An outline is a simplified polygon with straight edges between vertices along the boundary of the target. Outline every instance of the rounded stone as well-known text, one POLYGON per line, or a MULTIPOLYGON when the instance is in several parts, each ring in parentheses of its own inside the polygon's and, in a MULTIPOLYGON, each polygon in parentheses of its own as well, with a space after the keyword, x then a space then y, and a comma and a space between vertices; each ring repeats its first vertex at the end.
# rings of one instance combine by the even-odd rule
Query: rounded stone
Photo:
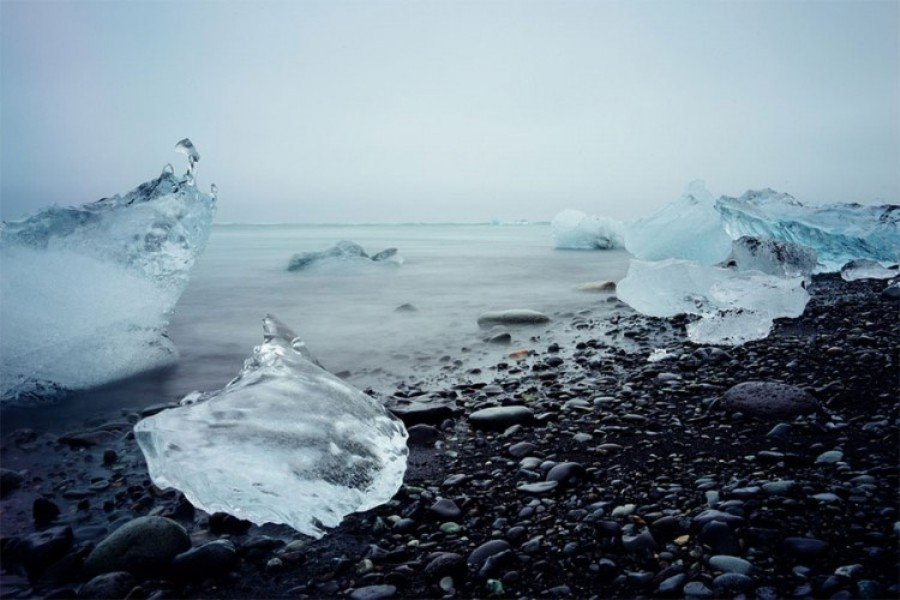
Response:
POLYGON ((815 412, 819 407, 818 401, 806 391, 798 387, 775 382, 763 381, 749 381, 734 386, 723 394, 724 407, 730 412, 740 412, 746 415, 767 418, 778 418, 795 416, 815 412))
POLYGON ((537 311, 526 309, 514 309, 510 310, 486 312, 480 315, 477 320, 479 326, 484 327, 490 327, 496 325, 535 325, 549 322, 551 319, 546 315, 537 311))
POLYGON ((155 574, 165 570, 170 564, 173 558, 191 547, 191 541, 185 529, 174 521, 163 517, 147 516, 137 518, 127 523, 108 536, 96 546, 85 561, 84 567, 86 572, 96 574, 117 571, 125 571, 137 575, 155 574))
POLYGON ((83 585, 78 593, 78 598, 115 599, 125 598, 134 587, 135 581, 131 574, 127 572, 118 571, 99 575, 95 577, 83 585))
POLYGON ((470 415, 469 420, 473 427, 480 429, 502 430, 512 425, 528 423, 534 420, 534 413, 530 408, 523 406, 517 405, 515 406, 505 406, 485 408, 474 412, 470 415))

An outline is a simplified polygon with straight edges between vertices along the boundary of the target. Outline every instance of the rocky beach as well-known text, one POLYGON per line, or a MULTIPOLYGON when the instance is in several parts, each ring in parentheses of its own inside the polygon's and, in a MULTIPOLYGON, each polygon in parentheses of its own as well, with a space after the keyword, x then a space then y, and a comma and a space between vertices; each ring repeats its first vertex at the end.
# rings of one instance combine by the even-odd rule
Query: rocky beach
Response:
POLYGON ((170 405, 119 415, 68 433, 21 429, 5 433, 0 446, 2 557, 0 595, 5 598, 271 598, 510 597, 878 598, 898 596, 898 347, 898 300, 883 293, 885 281, 844 281, 835 275, 816 275, 808 289, 812 299, 799 319, 779 319, 770 337, 729 348, 695 345, 684 338, 687 318, 657 319, 641 316, 609 296, 614 315, 604 322, 574 313, 554 318, 555 325, 580 332, 571 346, 535 343, 540 352, 510 348, 508 361, 448 371, 442 379, 406 384, 381 398, 408 428, 410 453, 404 485, 389 503, 355 515, 317 541, 285 527, 257 526, 224 514, 198 511, 177 492, 153 487, 132 431, 135 422, 170 405))

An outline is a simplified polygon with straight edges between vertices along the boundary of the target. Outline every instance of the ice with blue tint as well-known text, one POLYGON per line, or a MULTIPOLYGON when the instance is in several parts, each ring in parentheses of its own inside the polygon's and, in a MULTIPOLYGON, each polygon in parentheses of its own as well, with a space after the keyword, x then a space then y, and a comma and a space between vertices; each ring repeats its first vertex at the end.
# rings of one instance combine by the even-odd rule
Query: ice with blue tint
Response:
POLYGON ((238 376, 219 391, 188 395, 180 406, 141 420, 135 427, 136 439, 144 454, 153 483, 162 488, 174 487, 184 493, 191 503, 208 512, 224 512, 255 523, 280 523, 317 538, 352 512, 368 510, 389 501, 401 486, 407 463, 407 434, 403 424, 389 413, 382 404, 317 365, 305 345, 294 333, 270 315, 264 321, 264 343, 254 349, 238 376))
POLYGON ((744 236, 733 242, 729 264, 733 264, 738 270, 744 271, 755 270, 772 275, 801 276, 810 276, 817 267, 817 255, 812 249, 788 242, 755 238, 744 236))
POLYGON ((735 238, 746 236, 783 241, 811 248, 818 255, 818 271, 838 271, 846 263, 855 259, 869 259, 884 263, 900 263, 900 205, 885 205, 835 204, 819 206, 806 206, 789 195, 766 189, 759 191, 749 191, 739 198, 721 197, 715 205, 729 235, 735 238))
POLYGON ((0 400, 23 404, 39 402, 67 391, 92 387, 170 363, 178 354, 165 332, 176 303, 188 282, 190 270, 206 245, 215 211, 215 199, 197 189, 190 174, 178 177, 168 165, 161 175, 126 194, 75 207, 51 207, 21 221, 2 223, 0 240, 0 400))
POLYGON ((360 245, 354 242, 343 240, 327 250, 318 252, 307 252, 293 255, 288 264, 288 271, 299 271, 330 266, 340 266, 347 267, 371 265, 377 263, 396 266, 403 264, 404 260, 398 253, 397 248, 388 248, 370 256, 365 251, 360 245))
POLYGON ((559 249, 567 249, 590 250, 619 248, 623 246, 624 227, 621 222, 613 219, 596 216, 591 216, 579 210, 567 209, 557 214, 552 221, 551 229, 555 247, 559 249))
POLYGON ((617 296, 640 313, 657 317, 669 317, 681 314, 699 315, 700 319, 690 322, 687 328, 688 338, 697 343, 735 345, 766 337, 770 333, 775 318, 801 316, 810 296, 804 286, 804 278, 773 275, 751 270, 747 271, 703 265, 696 262, 676 259, 651 262, 632 260, 626 277, 617 284, 617 296))
POLYGON ((721 216, 716 209, 716 201, 702 181, 694 181, 689 184, 682 196, 649 216, 629 223, 625 225, 624 243, 627 250, 638 259, 651 261, 675 258, 694 261, 706 265, 714 265, 727 259, 731 251, 732 241, 724 229, 721 216))
POLYGON ((887 268, 876 261, 865 259, 858 259, 848 263, 841 269, 841 278, 847 281, 854 281, 862 279, 889 279, 900 275, 900 271, 896 268, 887 268))

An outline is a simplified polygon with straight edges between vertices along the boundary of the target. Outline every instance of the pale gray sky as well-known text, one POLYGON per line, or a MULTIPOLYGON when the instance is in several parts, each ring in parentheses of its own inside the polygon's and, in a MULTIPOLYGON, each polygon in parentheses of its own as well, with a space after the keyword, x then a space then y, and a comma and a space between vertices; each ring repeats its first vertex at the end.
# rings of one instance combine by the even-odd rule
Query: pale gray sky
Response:
POLYGON ((491 217, 547 219, 566 206, 620 218, 638 217, 678 195, 689 179, 704 178, 714 193, 740 194, 748 188, 773 187, 809 202, 900 202, 900 51, 898 45, 899 1, 657 2, 411 2, 54 2, 1 0, 0 17, 0 216, 11 219, 50 203, 77 204, 125 191, 156 175, 167 161, 183 169, 184 159, 172 151, 175 141, 188 135, 199 149, 198 184, 219 187, 219 220, 252 222, 485 221, 491 217))

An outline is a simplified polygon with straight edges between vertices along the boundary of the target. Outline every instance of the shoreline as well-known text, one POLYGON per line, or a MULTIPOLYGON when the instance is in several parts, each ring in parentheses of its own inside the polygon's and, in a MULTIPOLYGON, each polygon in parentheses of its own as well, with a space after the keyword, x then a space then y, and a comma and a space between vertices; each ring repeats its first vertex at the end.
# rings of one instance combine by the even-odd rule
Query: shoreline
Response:
POLYGON ((422 404, 417 415, 403 418, 412 429, 406 484, 389 504, 350 517, 320 540, 310 541, 284 527, 246 527, 234 519, 211 518, 186 504, 177 492, 154 489, 130 430, 137 415, 107 423, 87 433, 68 437, 20 430, 3 435, 0 456, 4 469, 28 470, 19 485, 0 501, 3 557, 2 597, 73 597, 88 578, 82 559, 112 530, 144 515, 167 516, 186 528, 195 549, 225 537, 234 545, 186 574, 167 568, 149 577, 119 577, 118 597, 331 597, 347 594, 358 600, 390 597, 651 596, 823 596, 868 597, 897 596, 898 474, 898 302, 881 296, 886 281, 844 282, 836 275, 817 276, 810 285, 811 300, 801 318, 778 320, 770 337, 721 352, 700 352, 683 337, 684 318, 661 320, 630 314, 616 316, 610 333, 641 350, 630 353, 607 343, 584 341, 481 368, 492 375, 487 383, 449 382, 440 389, 408 385, 396 391, 387 405, 422 404), (719 398, 735 384, 758 380, 783 382, 807 390, 820 405, 816 413, 763 418, 734 414, 719 398), (481 408, 525 404, 535 415, 530 422, 494 431, 473 428, 470 415, 481 408), (39 496, 59 507, 60 516, 36 528, 32 503, 39 496), (646 356, 657 347, 683 352, 683 358, 649 363, 646 356))

